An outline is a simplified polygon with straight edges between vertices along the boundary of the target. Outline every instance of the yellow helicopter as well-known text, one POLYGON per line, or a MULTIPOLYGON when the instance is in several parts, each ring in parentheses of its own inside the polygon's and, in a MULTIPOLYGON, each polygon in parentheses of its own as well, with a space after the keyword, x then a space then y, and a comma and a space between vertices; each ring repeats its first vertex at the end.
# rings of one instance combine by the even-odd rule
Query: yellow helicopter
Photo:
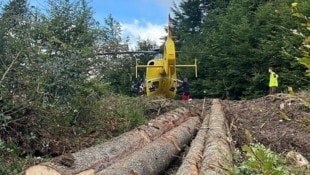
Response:
POLYGON ((191 67, 195 68, 195 75, 197 78, 197 61, 195 58, 195 63, 191 65, 176 65, 176 54, 175 45, 172 34, 171 25, 171 19, 169 14, 168 26, 167 29, 168 34, 166 38, 162 48, 159 52, 153 51, 136 51, 114 52, 104 52, 97 55, 109 55, 122 54, 145 53, 150 53, 152 54, 157 53, 154 58, 148 61, 146 65, 142 65, 138 64, 138 60, 136 58, 136 63, 135 70, 136 78, 138 78, 138 68, 146 68, 146 74, 144 82, 141 83, 140 87, 135 86, 133 91, 136 92, 140 91, 139 94, 146 94, 146 96, 150 96, 161 95, 167 98, 174 98, 177 92, 178 83, 181 81, 177 79, 176 72, 176 67, 191 67))
POLYGON ((168 34, 164 43, 162 53, 158 53, 153 59, 148 61, 147 65, 139 65, 136 59, 136 79, 138 74, 138 68, 146 68, 146 76, 145 80, 142 85, 143 90, 147 96, 162 95, 167 98, 171 98, 175 97, 179 80, 177 79, 176 72, 176 67, 191 67, 195 68, 195 75, 197 78, 197 61, 195 58, 195 63, 191 65, 176 65, 176 54, 175 45, 172 34, 171 27, 171 19, 169 15, 169 22, 167 30, 168 34))

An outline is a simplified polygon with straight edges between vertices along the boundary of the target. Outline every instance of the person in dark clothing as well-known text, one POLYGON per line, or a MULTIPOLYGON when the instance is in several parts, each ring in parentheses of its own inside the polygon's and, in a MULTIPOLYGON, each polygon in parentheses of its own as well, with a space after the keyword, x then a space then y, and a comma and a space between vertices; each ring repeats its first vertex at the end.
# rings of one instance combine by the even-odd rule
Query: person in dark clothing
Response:
POLYGON ((182 96, 182 101, 188 101, 190 97, 190 86, 188 82, 188 79, 186 78, 184 78, 183 81, 178 81, 182 83, 181 88, 182 86, 183 91, 182 96))

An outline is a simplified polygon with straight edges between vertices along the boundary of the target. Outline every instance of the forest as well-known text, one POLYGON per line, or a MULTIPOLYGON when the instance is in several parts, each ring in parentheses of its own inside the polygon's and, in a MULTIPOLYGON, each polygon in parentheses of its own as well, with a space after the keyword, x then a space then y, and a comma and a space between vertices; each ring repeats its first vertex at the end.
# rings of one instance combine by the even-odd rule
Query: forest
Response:
MULTIPOLYGON (((0 149, 1 156, 0 174, 17 174, 27 163, 39 161, 33 157, 57 156, 64 152, 77 150, 88 145, 78 145, 82 138, 99 130, 105 136, 90 143, 101 142, 142 124, 147 120, 146 114, 153 112, 152 105, 143 98, 132 92, 132 86, 141 80, 135 77, 135 62, 137 58, 144 64, 151 59, 151 55, 97 55, 106 52, 130 51, 128 38, 122 38, 121 24, 113 18, 113 14, 105 17, 103 25, 94 19, 94 10, 88 5, 88 0, 46 0, 46 10, 31 6, 27 0, 0 1, 0 149), (63 133, 69 137, 71 133, 77 137, 72 140, 62 140, 64 144, 70 142, 69 146, 61 150, 53 149, 51 145, 42 148, 42 138, 59 140, 63 133)), ((296 92, 310 91, 310 4, 308 0, 240 0, 183 0, 178 4, 173 5, 171 12, 176 49, 184 52, 177 55, 177 64, 189 64, 198 58, 198 78, 191 69, 176 70, 179 78, 188 78, 191 86, 191 95, 192 99, 217 98, 225 100, 240 100, 260 98, 268 94, 268 84, 269 78, 268 67, 273 66, 279 77, 279 85, 278 92, 286 93, 289 86, 296 92)), ((134 51, 152 50, 158 48, 154 42, 147 40, 139 40, 134 51)), ((138 76, 143 77, 145 72, 140 71, 138 76)))

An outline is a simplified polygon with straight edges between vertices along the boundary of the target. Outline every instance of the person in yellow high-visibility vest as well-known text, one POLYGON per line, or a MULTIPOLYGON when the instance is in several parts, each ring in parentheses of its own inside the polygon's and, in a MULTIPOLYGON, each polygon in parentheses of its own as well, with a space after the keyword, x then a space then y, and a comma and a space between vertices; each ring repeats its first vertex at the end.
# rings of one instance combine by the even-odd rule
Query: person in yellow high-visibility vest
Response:
POLYGON ((270 75, 269 82, 269 94, 274 94, 276 93, 276 89, 278 86, 278 76, 279 78, 278 73, 277 75, 274 71, 274 68, 273 67, 269 67, 268 72, 269 70, 270 75))

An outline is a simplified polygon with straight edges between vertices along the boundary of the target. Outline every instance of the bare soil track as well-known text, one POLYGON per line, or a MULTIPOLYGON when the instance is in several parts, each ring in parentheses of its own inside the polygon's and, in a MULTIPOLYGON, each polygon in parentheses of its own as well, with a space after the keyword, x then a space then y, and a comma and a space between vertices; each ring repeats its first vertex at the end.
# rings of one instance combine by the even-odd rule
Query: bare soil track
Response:
POLYGON ((309 123, 310 119, 310 108, 306 104, 303 99, 296 96, 292 96, 285 94, 278 94, 274 96, 268 96, 253 100, 231 101, 223 101, 222 104, 224 105, 226 116, 230 122, 231 132, 237 148, 245 144, 246 144, 245 132, 246 128, 251 134, 255 142, 261 143, 272 150, 279 153, 285 153, 294 150, 300 152, 304 157, 310 158, 310 127, 309 123))

